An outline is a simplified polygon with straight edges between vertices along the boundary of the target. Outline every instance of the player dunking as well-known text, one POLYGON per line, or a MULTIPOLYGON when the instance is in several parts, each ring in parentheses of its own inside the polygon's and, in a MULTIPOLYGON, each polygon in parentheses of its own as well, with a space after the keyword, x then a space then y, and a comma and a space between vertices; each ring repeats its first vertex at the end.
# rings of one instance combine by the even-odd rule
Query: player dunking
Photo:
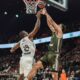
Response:
POLYGON ((20 76, 19 80, 23 80, 23 76, 24 78, 24 80, 27 80, 27 76, 32 68, 33 61, 35 53, 35 48, 36 50, 34 43, 32 41, 35 35, 38 31, 40 27, 40 11, 39 11, 36 16, 37 16, 37 20, 34 28, 32 32, 28 34, 26 31, 21 31, 19 34, 19 35, 21 38, 21 40, 17 43, 16 44, 13 48, 11 48, 10 52, 12 53, 20 47, 22 51, 22 55, 20 59, 20 76))
MULTIPOLYGON (((53 66, 51 65, 55 64, 55 62, 57 54, 59 54, 60 49, 61 45, 62 36, 63 36, 62 28, 58 25, 55 23, 55 22, 50 16, 47 12, 45 8, 44 8, 42 12, 42 14, 46 16, 47 20, 47 23, 49 27, 52 32, 52 34, 51 41, 49 46, 49 50, 40 60, 35 63, 33 67, 28 76, 28 80, 32 80, 33 78, 36 74, 38 69, 40 69, 46 67, 48 65, 49 66, 53 66)), ((57 77, 53 80, 58 80, 58 77, 57 77)))

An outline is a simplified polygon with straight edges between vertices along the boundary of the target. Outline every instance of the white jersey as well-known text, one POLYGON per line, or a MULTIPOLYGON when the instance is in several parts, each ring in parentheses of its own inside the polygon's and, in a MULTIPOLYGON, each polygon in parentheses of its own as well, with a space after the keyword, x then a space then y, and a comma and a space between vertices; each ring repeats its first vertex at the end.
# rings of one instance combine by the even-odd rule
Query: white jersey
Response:
POLYGON ((23 37, 25 38, 21 39, 20 43, 20 47, 22 51, 22 56, 31 55, 29 56, 34 56, 35 52, 35 44, 27 37, 23 37))

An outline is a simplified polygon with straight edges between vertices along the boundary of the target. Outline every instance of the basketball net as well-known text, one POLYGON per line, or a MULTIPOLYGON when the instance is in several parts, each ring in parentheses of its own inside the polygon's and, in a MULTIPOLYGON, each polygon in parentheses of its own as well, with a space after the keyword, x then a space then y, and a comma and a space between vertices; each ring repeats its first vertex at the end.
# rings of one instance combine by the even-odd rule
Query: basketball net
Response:
POLYGON ((26 13, 29 14, 36 14, 37 10, 37 7, 39 3, 41 0, 23 0, 26 6, 26 13))

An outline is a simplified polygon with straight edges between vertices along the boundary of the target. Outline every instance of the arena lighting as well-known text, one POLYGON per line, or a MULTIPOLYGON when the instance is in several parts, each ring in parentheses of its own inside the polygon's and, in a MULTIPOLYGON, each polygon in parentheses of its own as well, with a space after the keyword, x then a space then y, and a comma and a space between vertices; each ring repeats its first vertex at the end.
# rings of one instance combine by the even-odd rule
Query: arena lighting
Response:
MULTIPOLYGON (((67 33, 63 35, 63 39, 74 38, 75 37, 79 37, 80 35, 80 31, 75 31, 77 32, 73 32, 67 33)), ((51 37, 45 37, 47 38, 43 38, 34 40, 34 43, 37 44, 43 43, 50 42, 51 37)), ((2 49, 5 48, 9 48, 13 47, 16 43, 12 43, 8 44, 0 44, 0 48, 2 49)))
POLYGON ((15 15, 17 19, 19 16, 18 14, 15 15))
POLYGON ((4 13, 4 15, 7 15, 8 14, 6 10, 4 13))

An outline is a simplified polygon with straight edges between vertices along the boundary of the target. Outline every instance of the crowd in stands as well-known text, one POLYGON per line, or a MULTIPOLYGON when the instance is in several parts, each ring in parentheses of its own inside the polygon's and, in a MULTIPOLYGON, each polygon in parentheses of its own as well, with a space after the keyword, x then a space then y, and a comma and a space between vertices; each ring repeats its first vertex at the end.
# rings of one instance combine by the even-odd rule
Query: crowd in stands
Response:
MULTIPOLYGON (((76 45, 74 48, 67 53, 65 55, 64 51, 65 53, 66 49, 63 50, 60 57, 61 64, 59 66, 59 80, 61 78, 62 70, 64 69, 63 73, 64 71, 66 74, 67 79, 69 80, 73 80, 74 77, 75 79, 76 80, 80 80, 80 45, 76 45)), ((19 61, 21 54, 22 53, 18 50, 17 52, 13 53, 13 54, 8 51, 11 49, 4 50, 6 49, 2 49, 0 52, 1 56, 0 54, 0 76, 3 72, 4 75, 5 73, 8 74, 6 73, 10 74, 8 73, 13 74, 19 74, 19 61)), ((35 59, 37 60, 47 52, 47 50, 48 44, 41 44, 37 46, 39 48, 36 50, 36 54, 35 59)), ((49 79, 52 80, 51 77, 51 75, 49 73, 50 68, 48 67, 47 66, 46 70, 40 70, 37 75, 39 78, 39 75, 41 79, 41 76, 46 78, 47 77, 51 78, 49 79), (48 71, 48 76, 47 74, 48 71)), ((35 78, 37 78, 36 76, 35 78)))
MULTIPOLYGON (((76 42, 76 46, 71 50, 66 53, 64 52, 67 50, 63 50, 60 57, 61 61, 60 69, 59 69, 61 73, 62 68, 63 69, 64 69, 66 73, 66 75, 68 79, 69 80, 80 80, 80 44, 79 46, 80 42, 80 38, 77 43, 77 40, 76 42)), ((71 46, 71 45, 70 44, 70 46, 71 46)))

